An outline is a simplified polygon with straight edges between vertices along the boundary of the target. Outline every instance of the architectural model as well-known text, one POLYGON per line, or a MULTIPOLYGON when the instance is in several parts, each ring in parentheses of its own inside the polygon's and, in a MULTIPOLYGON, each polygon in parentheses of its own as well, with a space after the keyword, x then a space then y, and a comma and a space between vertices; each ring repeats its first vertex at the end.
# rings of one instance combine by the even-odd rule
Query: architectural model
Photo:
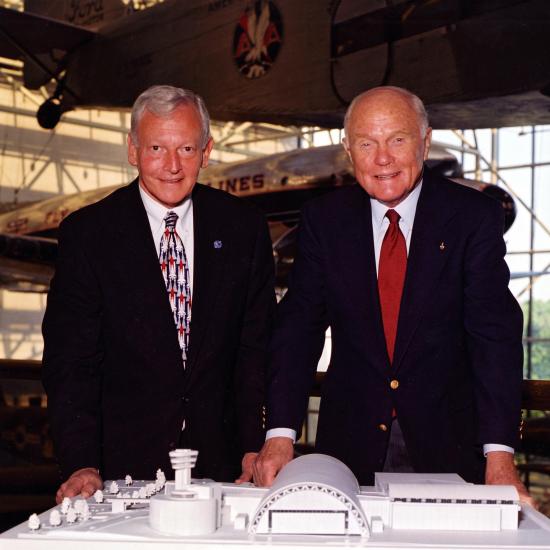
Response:
POLYGON ((468 484, 454 474, 376 474, 375 487, 360 487, 352 472, 341 462, 330 456, 314 454, 295 459, 282 470, 270 489, 191 479, 191 471, 196 461, 197 451, 179 448, 169 454, 176 479, 167 482, 163 472, 158 470, 154 481, 134 480, 129 473, 123 480, 106 481, 103 489, 88 499, 64 499, 60 505, 41 515, 33 514, 28 521, 0 536, 0 549, 69 548, 81 541, 89 548, 107 542, 117 548, 129 548, 137 542, 156 547, 160 544, 178 542, 178 548, 216 548, 227 543, 231 549, 272 546, 299 548, 317 545, 327 548, 346 546, 374 548, 387 547, 474 548, 550 548, 550 521, 528 506, 521 510, 517 492, 512 486, 485 486, 468 484))

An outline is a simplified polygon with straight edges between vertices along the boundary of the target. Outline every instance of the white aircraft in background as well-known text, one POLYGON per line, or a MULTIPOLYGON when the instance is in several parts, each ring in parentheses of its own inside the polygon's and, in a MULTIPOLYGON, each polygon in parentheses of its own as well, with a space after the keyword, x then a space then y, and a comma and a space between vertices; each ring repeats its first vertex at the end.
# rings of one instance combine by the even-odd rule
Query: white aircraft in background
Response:
MULTIPOLYGON (((277 269, 277 287, 285 287, 285 279, 294 256, 296 229, 302 204, 309 199, 331 191, 336 187, 355 184, 350 161, 340 144, 321 147, 295 150, 240 162, 212 165, 202 171, 199 180, 203 183, 250 200, 265 212, 268 219, 277 269)), ((59 196, 14 209, 0 216, 0 286, 11 290, 41 292, 48 290, 57 251, 57 228, 62 219, 73 211, 102 199, 119 186, 112 186, 70 195, 59 196)), ((505 212, 505 231, 510 227, 516 217, 516 206, 512 197, 503 189, 495 185, 463 178, 462 169, 456 158, 442 147, 434 144, 427 162, 432 168, 462 184, 477 189, 501 202, 505 212)))

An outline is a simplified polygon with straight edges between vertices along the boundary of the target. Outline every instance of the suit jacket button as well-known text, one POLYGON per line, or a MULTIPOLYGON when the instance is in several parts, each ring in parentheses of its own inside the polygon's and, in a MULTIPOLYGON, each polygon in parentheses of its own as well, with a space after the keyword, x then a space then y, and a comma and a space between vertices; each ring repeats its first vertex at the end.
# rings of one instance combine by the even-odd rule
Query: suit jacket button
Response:
POLYGON ((379 424, 378 428, 382 431, 385 432, 389 429, 388 428, 386 424, 379 424))
POLYGON ((396 390, 399 386, 399 381, 395 379, 392 379, 390 383, 390 388, 394 390, 396 390))

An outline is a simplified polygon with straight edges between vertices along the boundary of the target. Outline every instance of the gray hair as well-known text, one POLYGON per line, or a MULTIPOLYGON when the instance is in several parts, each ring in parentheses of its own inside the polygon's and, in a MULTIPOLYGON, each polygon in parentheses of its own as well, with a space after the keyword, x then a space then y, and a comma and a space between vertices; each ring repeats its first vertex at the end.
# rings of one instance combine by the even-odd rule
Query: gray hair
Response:
POLYGON ((347 137, 349 124, 353 111, 357 104, 364 98, 378 91, 391 91, 401 95, 410 102, 411 106, 417 115, 421 134, 423 139, 425 137, 429 124, 428 116, 424 104, 420 98, 406 89, 394 86, 380 86, 368 90, 355 97, 349 105, 344 118, 344 128, 347 137))
POLYGON ((166 85, 156 85, 149 88, 140 94, 134 103, 131 114, 131 128, 130 133, 132 141, 136 145, 138 144, 137 133, 137 129, 146 109, 157 116, 165 117, 171 114, 174 110, 183 105, 192 105, 196 108, 201 120, 202 131, 201 144, 202 149, 206 146, 210 137, 210 118, 204 102, 200 96, 189 90, 166 85))

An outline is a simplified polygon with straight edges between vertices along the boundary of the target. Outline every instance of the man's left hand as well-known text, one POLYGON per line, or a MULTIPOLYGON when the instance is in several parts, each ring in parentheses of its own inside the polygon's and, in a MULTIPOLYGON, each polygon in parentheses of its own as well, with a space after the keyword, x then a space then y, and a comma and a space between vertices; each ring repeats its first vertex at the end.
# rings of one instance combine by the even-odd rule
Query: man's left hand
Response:
POLYGON ((525 486, 520 479, 514 461, 514 454, 504 451, 492 451, 487 453, 485 479, 485 484, 513 485, 518 491, 520 502, 527 504, 537 509, 534 499, 530 496, 525 486))
POLYGON ((237 479, 235 481, 236 484, 240 484, 244 482, 252 481, 253 473, 253 465, 255 461, 256 457, 258 453, 254 452, 248 452, 244 454, 242 461, 242 471, 241 476, 237 479))
POLYGON ((56 503, 60 504, 65 496, 71 498, 80 495, 84 498, 88 498, 93 495, 96 490, 103 488, 103 481, 99 474, 98 470, 92 467, 86 467, 76 471, 63 483, 61 485, 56 494, 56 503))

